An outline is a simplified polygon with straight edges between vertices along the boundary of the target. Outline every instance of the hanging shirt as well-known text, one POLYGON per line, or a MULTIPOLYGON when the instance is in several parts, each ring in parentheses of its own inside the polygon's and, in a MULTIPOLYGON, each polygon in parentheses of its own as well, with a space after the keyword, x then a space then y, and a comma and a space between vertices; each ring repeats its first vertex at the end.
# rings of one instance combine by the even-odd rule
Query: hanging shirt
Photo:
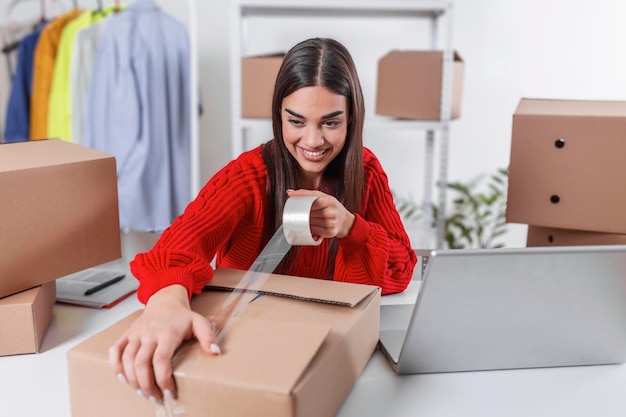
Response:
MULTIPOLYGON (((4 125, 8 102, 12 84, 13 74, 15 73, 18 47, 11 51, 0 54, 0 143, 4 142, 4 125)), ((20 41, 25 36, 35 28, 37 21, 35 20, 20 22, 11 22, 0 27, 0 49, 20 41)))
POLYGON ((92 76, 83 144, 114 155, 117 163, 120 224, 122 228, 144 231, 162 231, 182 212, 190 200, 190 111, 189 38, 185 26, 163 11, 151 0, 138 0, 108 21, 101 38, 92 76))
POLYGON ((5 138, 6 142, 20 142, 29 140, 30 134, 30 106, 32 94, 32 81, 34 54, 41 32, 48 22, 42 22, 34 31, 23 38, 18 48, 16 70, 14 76, 8 103, 5 121, 5 138))
POLYGON ((55 19, 41 31, 41 35, 37 44, 33 61, 33 86, 30 113, 30 139, 34 140, 47 138, 48 107, 53 73, 57 51, 63 28, 70 22, 82 13, 82 9, 73 9, 55 19))
POLYGON ((93 70, 93 66, 95 59, 102 32, 107 22, 108 18, 96 23, 77 32, 73 47, 72 58, 72 62, 70 66, 70 92, 71 114, 71 140, 76 143, 82 144, 83 140, 84 122, 86 115, 89 88, 93 70))
POLYGON ((115 10, 116 6, 112 5, 104 9, 100 12, 86 11, 68 23, 63 29, 59 42, 58 49, 55 60, 50 92, 48 108, 47 137, 58 138, 68 141, 73 141, 71 130, 71 104, 70 89, 71 65, 73 61, 73 56, 74 45, 78 31, 91 25, 103 19, 115 10))

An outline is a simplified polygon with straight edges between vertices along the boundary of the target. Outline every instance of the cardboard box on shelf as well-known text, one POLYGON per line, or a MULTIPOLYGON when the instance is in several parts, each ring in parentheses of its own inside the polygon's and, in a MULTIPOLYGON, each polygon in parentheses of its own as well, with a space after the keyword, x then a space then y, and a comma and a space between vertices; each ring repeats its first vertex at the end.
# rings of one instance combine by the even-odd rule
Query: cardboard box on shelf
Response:
MULTIPOLYGON (((380 292, 379 287, 271 274, 262 287, 263 295, 249 304, 221 341, 222 355, 214 356, 203 353, 196 341, 181 347, 174 357, 174 372, 179 398, 158 407, 141 398, 128 386, 119 382, 108 364, 108 348, 138 316, 138 312, 76 346, 67 353, 72 417, 101 417, 114 415, 120 417, 152 417, 162 411, 183 410, 187 416, 206 415, 208 410, 215 416, 334 417, 376 348, 379 336, 380 292)), ((207 291, 192 299, 192 308, 209 318, 219 309, 230 293, 237 285, 246 272, 230 269, 217 269, 209 287, 216 291, 207 291)))
POLYGON ((626 245, 626 234, 618 234, 554 228, 529 225, 527 233, 527 247, 546 246, 576 246, 599 245, 626 245))
MULTIPOLYGON (((394 50, 382 57, 378 63, 376 114, 398 118, 424 120, 441 120, 441 99, 443 56, 443 51, 427 50, 413 51, 394 50)), ((451 119, 460 118, 463 87, 464 69, 465 64, 458 53, 454 52, 452 75, 451 119)))
POLYGON ((241 81, 242 117, 247 118, 271 118, 272 97, 276 78, 284 57, 284 53, 273 54, 248 57, 242 58, 242 79, 241 81))
POLYGON ((42 140, 0 145, 0 257, 0 297, 18 292, 84 269, 117 259, 121 257, 121 242, 119 224, 116 166, 113 156, 79 145, 59 140, 42 140))
POLYGON ((626 217, 623 212, 626 202, 626 194, 620 191, 626 188, 626 167, 623 156, 626 151, 626 101, 593 101, 571 100, 524 99, 520 102, 513 116, 507 207, 506 218, 507 222, 586 231, 626 234, 626 217))
POLYGON ((47 283, 0 299, 0 356, 35 353, 40 351, 43 339, 51 318, 52 312, 56 297, 56 286, 54 281, 47 283))

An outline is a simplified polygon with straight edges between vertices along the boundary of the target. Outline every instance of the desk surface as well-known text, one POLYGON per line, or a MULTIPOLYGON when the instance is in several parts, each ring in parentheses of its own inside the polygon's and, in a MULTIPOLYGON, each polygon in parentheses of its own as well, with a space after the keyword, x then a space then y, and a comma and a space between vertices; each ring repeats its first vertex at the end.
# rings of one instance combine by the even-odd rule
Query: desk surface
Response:
MULTIPOLYGON (((434 417, 460 416, 465 417, 518 417, 566 416, 571 417, 596 415, 606 417, 626 417, 626 365, 617 365, 477 372, 399 376, 394 373, 380 352, 376 351, 339 412, 337 417, 401 417, 405 416, 434 417)), ((51 322, 43 342, 42 352, 38 354, 0 357, 0 416, 23 417, 45 416, 50 417, 71 417, 66 354, 69 349, 90 336, 104 329, 136 310, 143 307, 133 295, 108 311, 60 304, 55 305, 51 322)), ((383 304, 401 304, 414 302, 417 286, 413 284, 405 294, 383 297, 383 304)), ((386 325, 381 317, 381 328, 386 325)))
MULTIPOLYGON (((382 354, 376 351, 338 414, 339 417, 426 416, 500 417, 533 416, 581 416, 600 415, 606 417, 626 415, 626 365, 620 365, 441 374, 398 376, 391 369, 382 354)), ((135 298, 130 298, 109 310, 100 310, 57 304, 40 354, 0 357, 0 415, 15 417, 47 416, 52 417, 69 417, 70 413, 66 353, 74 345, 141 307, 135 298)))

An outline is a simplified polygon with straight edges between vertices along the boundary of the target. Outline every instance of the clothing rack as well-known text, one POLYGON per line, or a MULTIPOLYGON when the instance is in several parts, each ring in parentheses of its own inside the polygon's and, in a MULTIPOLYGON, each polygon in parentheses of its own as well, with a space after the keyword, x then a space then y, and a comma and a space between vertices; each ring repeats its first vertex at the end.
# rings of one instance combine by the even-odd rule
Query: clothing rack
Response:
MULTIPOLYGON (((199 86, 198 73, 198 46, 197 23, 197 7, 196 0, 187 0, 188 12, 188 17, 187 21, 190 43, 190 76, 191 84, 190 98, 191 102, 190 111, 190 181, 191 199, 195 198, 201 187, 201 177, 200 154, 198 123, 199 114, 196 110, 199 106, 199 97, 198 90, 199 86)), ((4 16, 4 20, 8 21, 14 7, 20 3, 35 0, 13 0, 7 7, 4 16)), ((46 0, 39 0, 41 15, 45 19, 46 0)), ((14 45, 7 45, 2 51, 6 53, 18 46, 19 42, 14 45)), ((71 0, 74 7, 81 6, 77 0, 71 0)), ((98 7, 102 8, 102 1, 98 0, 98 7)), ((120 3, 116 0, 116 4, 120 3)))

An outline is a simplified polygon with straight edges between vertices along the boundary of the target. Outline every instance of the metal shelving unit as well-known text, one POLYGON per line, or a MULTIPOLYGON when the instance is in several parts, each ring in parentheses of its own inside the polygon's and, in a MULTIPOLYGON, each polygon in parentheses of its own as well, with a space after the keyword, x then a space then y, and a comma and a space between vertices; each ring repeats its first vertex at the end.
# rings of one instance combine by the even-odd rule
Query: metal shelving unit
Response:
MULTIPOLYGON (((430 22, 429 29, 430 48, 443 50, 443 67, 441 96, 440 121, 428 121, 402 120, 377 116, 366 118, 365 127, 382 125, 390 129, 398 128, 425 131, 424 197, 421 204, 426 217, 424 224, 428 225, 432 222, 431 211, 434 177, 435 143, 435 133, 439 135, 439 170, 437 179, 441 183, 447 183, 448 144, 450 131, 451 112, 453 51, 451 42, 452 38, 452 3, 446 0, 344 0, 340 2, 335 0, 312 0, 308 2, 297 3, 292 0, 231 0, 230 66, 231 70, 231 125, 232 157, 236 157, 246 149, 246 131, 253 128, 266 125, 268 120, 241 118, 241 58, 245 56, 249 33, 247 25, 248 20, 257 17, 338 17, 346 19, 368 18, 426 19, 430 22), (440 36, 442 41, 439 47, 440 36)), ((436 247, 442 247, 444 239, 444 219, 440 219, 437 226, 436 239, 436 247)), ((445 213, 446 197, 446 187, 438 187, 438 206, 441 212, 445 213)))

